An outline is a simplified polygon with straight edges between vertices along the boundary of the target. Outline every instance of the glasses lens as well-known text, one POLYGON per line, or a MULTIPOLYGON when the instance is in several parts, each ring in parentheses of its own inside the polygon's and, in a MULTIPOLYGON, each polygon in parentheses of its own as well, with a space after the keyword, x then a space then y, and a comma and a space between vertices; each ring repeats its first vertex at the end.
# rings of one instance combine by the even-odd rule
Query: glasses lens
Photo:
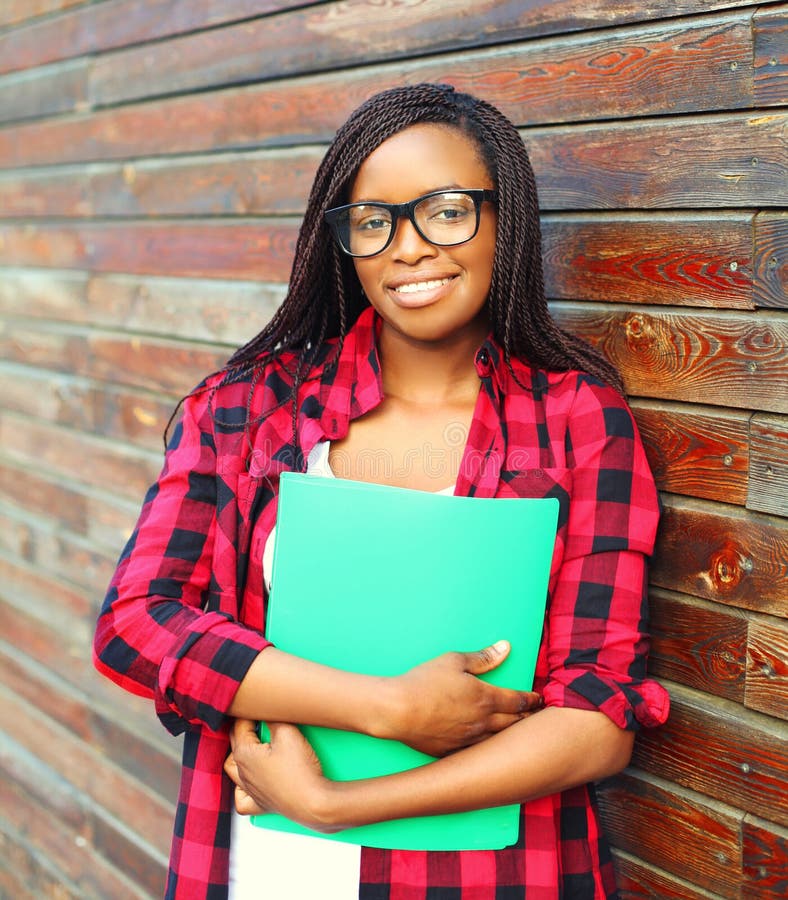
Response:
POLYGON ((342 211, 336 222, 338 235, 345 250, 356 256, 372 255, 381 251, 388 240, 392 225, 392 218, 389 209, 373 205, 361 204, 342 211))
POLYGON ((424 198, 415 208, 414 215, 419 229, 425 238, 431 242, 441 245, 454 245, 468 240, 475 234, 478 224, 476 207, 473 198, 469 194, 458 192, 444 192, 424 198))

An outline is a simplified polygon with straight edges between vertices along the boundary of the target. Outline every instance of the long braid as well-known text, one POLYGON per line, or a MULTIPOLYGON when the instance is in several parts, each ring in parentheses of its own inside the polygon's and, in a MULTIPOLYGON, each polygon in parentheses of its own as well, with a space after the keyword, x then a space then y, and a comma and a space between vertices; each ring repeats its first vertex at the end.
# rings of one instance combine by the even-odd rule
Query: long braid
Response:
POLYGON ((292 375, 294 452, 298 454, 296 395, 326 339, 339 339, 332 360, 336 360, 345 335, 367 303, 350 259, 338 251, 323 220, 324 210, 347 201, 350 187, 360 164, 389 137, 415 124, 435 123, 457 128, 474 141, 499 193, 497 239, 488 308, 493 334, 503 348, 508 365, 517 356, 534 365, 560 371, 577 367, 623 390, 619 371, 588 344, 560 328, 549 313, 544 292, 539 214, 535 181, 526 149, 515 127, 496 107, 446 85, 420 84, 395 88, 376 94, 360 106, 337 132, 316 173, 297 240, 288 291, 281 306, 260 333, 234 353, 224 368, 224 382, 234 381, 258 369, 284 350, 294 351, 298 360, 292 375))

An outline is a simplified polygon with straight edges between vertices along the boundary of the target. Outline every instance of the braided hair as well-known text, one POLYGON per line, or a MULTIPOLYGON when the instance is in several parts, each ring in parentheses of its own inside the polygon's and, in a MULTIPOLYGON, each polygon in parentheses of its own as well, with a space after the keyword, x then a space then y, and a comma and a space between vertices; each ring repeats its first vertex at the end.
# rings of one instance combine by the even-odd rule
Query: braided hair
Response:
POLYGON ((338 130, 317 171, 297 241, 289 287, 283 303, 263 330, 233 354, 225 368, 224 382, 233 381, 251 372, 258 376, 264 363, 284 350, 294 351, 296 359, 292 399, 329 338, 338 338, 333 358, 337 360, 344 337, 367 303, 351 260, 337 248, 323 219, 324 210, 347 202, 352 182, 362 162, 389 137, 415 124, 441 124, 458 129, 474 142, 499 194, 496 249, 487 307, 493 335, 503 349, 505 359, 511 370, 511 357, 521 357, 532 365, 558 371, 578 368, 623 391, 619 371, 587 343, 560 328, 549 313, 544 293, 538 201, 534 176, 524 144, 512 122, 491 104, 444 84, 424 83, 385 90, 364 101, 338 130))

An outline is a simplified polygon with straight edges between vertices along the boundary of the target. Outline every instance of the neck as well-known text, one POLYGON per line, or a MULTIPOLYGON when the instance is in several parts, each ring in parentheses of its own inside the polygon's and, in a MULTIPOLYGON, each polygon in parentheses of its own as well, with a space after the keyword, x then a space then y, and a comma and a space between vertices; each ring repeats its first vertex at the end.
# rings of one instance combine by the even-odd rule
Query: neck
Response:
POLYGON ((423 405, 458 402, 475 397, 479 388, 479 380, 475 365, 475 354, 489 332, 487 323, 481 320, 472 327, 441 341, 431 342, 416 341, 384 324, 381 330, 379 344, 384 392, 388 396, 423 405))

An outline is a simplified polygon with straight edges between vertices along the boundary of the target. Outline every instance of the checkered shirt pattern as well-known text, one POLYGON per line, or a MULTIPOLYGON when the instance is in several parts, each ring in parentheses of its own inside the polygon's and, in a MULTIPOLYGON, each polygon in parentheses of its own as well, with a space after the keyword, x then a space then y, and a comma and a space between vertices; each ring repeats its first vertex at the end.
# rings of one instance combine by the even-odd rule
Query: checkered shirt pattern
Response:
MULTIPOLYGON (((166 898, 223 900, 227 895, 232 789, 221 767, 228 751, 229 705, 252 660, 269 644, 263 636, 265 603, 261 561, 265 540, 275 524, 279 473, 303 466, 316 442, 344 438, 352 420, 373 409, 382 398, 374 311, 366 309, 348 335, 338 356, 329 344, 298 393, 299 456, 294 453, 289 395, 293 360, 288 354, 266 364, 248 405, 251 380, 222 385, 213 375, 185 401, 183 414, 169 444, 162 473, 145 498, 137 526, 122 553, 98 619, 94 650, 95 667, 127 690, 151 698, 162 723, 174 734, 184 733, 182 778, 175 821, 166 898)), ((551 373, 513 360, 515 378, 490 337, 475 356, 481 388, 457 482, 457 495, 559 498, 559 530, 551 573, 548 606, 535 683, 549 705, 601 710, 623 729, 657 725, 667 718, 668 694, 645 674, 647 652, 646 561, 653 548, 658 515, 656 491, 631 414, 617 392, 580 372, 551 373)), ((524 803, 518 844, 500 851, 426 852, 361 849, 360 896, 363 900, 581 900, 615 897, 613 866, 599 823, 591 785, 524 803)))

